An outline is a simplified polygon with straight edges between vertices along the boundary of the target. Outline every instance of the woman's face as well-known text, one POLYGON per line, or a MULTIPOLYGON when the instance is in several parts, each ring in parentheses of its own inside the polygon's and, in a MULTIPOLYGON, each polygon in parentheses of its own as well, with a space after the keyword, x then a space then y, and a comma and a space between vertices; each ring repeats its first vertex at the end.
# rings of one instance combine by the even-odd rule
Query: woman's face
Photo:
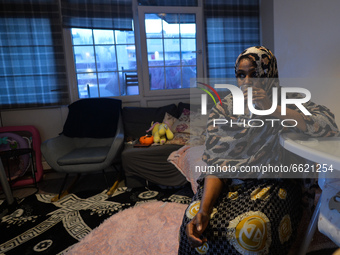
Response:
POLYGON ((257 72, 255 67, 252 62, 248 59, 244 58, 240 60, 238 67, 236 71, 236 75, 238 86, 240 87, 243 85, 251 86, 260 87, 260 79, 255 78, 259 78, 259 74, 257 72))

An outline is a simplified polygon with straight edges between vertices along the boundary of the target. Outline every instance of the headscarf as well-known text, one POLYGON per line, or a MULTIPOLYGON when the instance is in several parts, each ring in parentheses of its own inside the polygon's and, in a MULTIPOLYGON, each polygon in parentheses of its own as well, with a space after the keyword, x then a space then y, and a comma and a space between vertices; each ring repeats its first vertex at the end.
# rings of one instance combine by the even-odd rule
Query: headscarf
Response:
POLYGON ((277 62, 276 58, 270 50, 262 46, 254 46, 256 47, 251 47, 245 50, 240 54, 236 60, 235 65, 235 75, 236 73, 241 59, 246 58, 251 61, 253 66, 254 66, 256 71, 259 75, 263 82, 264 87, 263 88, 269 96, 270 100, 272 96, 272 88, 275 87, 280 88, 279 84, 277 62))
MULTIPOLYGON (((205 149, 202 159, 210 166, 217 168, 218 167, 226 169, 233 167, 239 170, 241 166, 261 166, 266 165, 277 166, 281 164, 281 151, 279 143, 279 135, 283 127, 280 121, 272 122, 267 122, 261 127, 256 127, 248 128, 228 125, 232 118, 235 123, 237 116, 232 116, 232 104, 233 98, 231 93, 222 100, 222 104, 219 103, 211 110, 207 126, 205 149), (214 126, 214 119, 226 119, 228 124, 214 126)), ((248 48, 240 54, 235 63, 235 73, 241 59, 247 58, 253 63, 260 78, 264 79, 263 88, 271 99, 271 91, 273 87, 279 87, 277 64, 276 58, 269 49, 262 46, 258 46, 248 48)), ((310 102, 303 105, 313 114, 313 118, 304 116, 307 126, 306 134, 317 136, 330 136, 335 134, 333 130, 337 130, 333 114, 325 107, 310 102)), ((232 178, 257 178, 266 177, 259 173, 253 173, 246 175, 243 173, 216 173, 219 177, 232 178)), ((257 116, 254 118, 265 120, 269 116, 257 116)), ((292 106, 293 109, 302 112, 297 108, 292 106)), ((290 129, 296 130, 294 127, 290 129)))
POLYGON ((238 68, 239 63, 240 59, 246 57, 252 62, 260 76, 260 78, 278 78, 278 75, 277 62, 276 58, 270 50, 262 46, 254 46, 256 47, 251 47, 245 50, 240 54, 236 60, 235 67, 235 75, 238 68))

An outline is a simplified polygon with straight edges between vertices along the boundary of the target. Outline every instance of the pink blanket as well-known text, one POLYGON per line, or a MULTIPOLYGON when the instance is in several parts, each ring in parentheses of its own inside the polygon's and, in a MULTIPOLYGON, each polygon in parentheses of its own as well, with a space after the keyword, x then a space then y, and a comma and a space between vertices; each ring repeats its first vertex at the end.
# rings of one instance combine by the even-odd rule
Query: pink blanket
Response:
POLYGON ((123 254, 158 255, 177 254, 179 244, 178 240, 179 234, 179 230, 187 204, 157 202, 147 202, 125 210, 114 215, 102 223, 99 227, 95 229, 66 253, 69 255, 93 255, 123 254))
POLYGON ((193 192, 196 193, 197 187, 197 181, 201 174, 198 168, 207 164, 201 160, 205 145, 195 146, 192 147, 187 145, 180 148, 179 150, 172 152, 167 160, 177 167, 177 168, 186 178, 191 184, 193 192))

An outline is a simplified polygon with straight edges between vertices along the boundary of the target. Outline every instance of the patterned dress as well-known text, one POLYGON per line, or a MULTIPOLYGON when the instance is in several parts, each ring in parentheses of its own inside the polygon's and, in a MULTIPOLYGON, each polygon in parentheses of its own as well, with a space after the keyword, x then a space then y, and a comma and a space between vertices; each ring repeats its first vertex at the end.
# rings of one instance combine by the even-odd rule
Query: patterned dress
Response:
MULTIPOLYGON (((208 226, 202 234, 208 241, 198 248, 192 248, 189 243, 185 232, 187 224, 193 219, 199 210, 204 188, 204 177, 198 181, 198 189, 185 213, 180 230, 180 239, 179 254, 273 254, 277 255, 287 254, 295 238, 302 211, 303 200, 305 202, 306 188, 311 188, 313 181, 305 179, 267 178, 260 174, 248 176, 235 174, 231 176, 219 172, 218 177, 222 179, 224 183, 223 189, 214 206, 208 226)), ((207 126, 207 134, 203 159, 208 165, 233 166, 238 169, 243 166, 271 165, 275 166, 283 164, 282 155, 282 149, 279 143, 279 136, 283 129, 283 125, 266 123, 261 128, 249 128, 225 125, 214 125, 214 119, 234 120, 238 116, 233 116, 231 112, 233 98, 231 93, 211 110, 207 126)), ((240 59, 245 57, 252 61, 260 78, 267 79, 262 88, 266 91, 269 98, 271 98, 271 89, 276 87, 280 93, 276 60, 273 54, 266 48, 259 46, 247 49, 237 58, 235 69, 236 71, 240 59)), ((307 126, 306 134, 313 136, 333 136, 338 134, 338 129, 335 123, 333 114, 325 107, 309 102, 302 105, 313 115, 307 115, 302 114, 307 126)), ((294 105, 288 105, 288 107, 301 113, 301 110, 294 105)), ((297 98, 302 96, 298 94, 292 94, 288 97, 297 98)), ((301 132, 294 127, 288 131, 301 132)), ((263 119, 267 117, 256 116, 257 119, 263 119)))

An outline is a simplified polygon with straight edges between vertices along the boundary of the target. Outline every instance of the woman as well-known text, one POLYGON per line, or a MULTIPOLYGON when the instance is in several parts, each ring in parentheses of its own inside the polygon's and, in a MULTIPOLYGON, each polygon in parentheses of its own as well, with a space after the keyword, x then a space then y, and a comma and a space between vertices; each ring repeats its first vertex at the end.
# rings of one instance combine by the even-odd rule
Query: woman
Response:
MULTIPOLYGON (((244 175, 229 179, 222 175, 217 176, 207 175, 199 181, 199 187, 191 203, 185 213, 180 231, 180 241, 179 254, 287 254, 295 238, 296 231, 301 217, 302 181, 298 180, 273 178, 265 179, 259 175, 251 180, 244 175)), ((210 113, 207 128, 206 148, 202 158, 208 165, 235 166, 238 170, 241 166, 254 165, 280 165, 282 153, 279 144, 279 135, 283 128, 280 122, 266 123, 260 128, 248 128, 244 126, 214 125, 213 119, 237 120, 237 116, 232 116, 232 93, 222 99, 222 104, 217 104, 210 113)), ((269 109, 272 104, 272 87, 279 87, 276 57, 263 46, 247 48, 236 60, 235 71, 239 88, 244 85, 253 87, 253 102, 256 108, 264 110, 269 109)), ((333 136, 338 133, 333 114, 325 107, 309 102, 304 105, 312 115, 306 116, 295 105, 288 105, 286 116, 281 115, 280 101, 277 108, 270 116, 275 119, 294 119, 297 123, 294 129, 312 136, 333 136)), ((268 116, 256 116, 257 119, 268 118, 268 116)), ((244 95, 246 101, 248 96, 245 90, 244 95)), ((290 95, 295 98, 300 95, 290 95)))

